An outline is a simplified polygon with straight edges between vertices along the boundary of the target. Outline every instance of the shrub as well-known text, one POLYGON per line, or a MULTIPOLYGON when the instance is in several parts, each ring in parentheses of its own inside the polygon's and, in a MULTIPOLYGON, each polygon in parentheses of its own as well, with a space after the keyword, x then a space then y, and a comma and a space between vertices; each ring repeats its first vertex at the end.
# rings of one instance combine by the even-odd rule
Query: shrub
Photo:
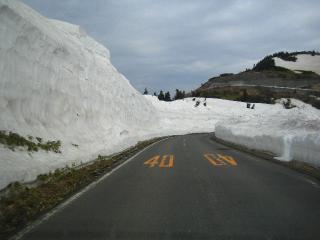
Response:
POLYGON ((297 60, 296 53, 280 52, 273 54, 272 57, 277 57, 285 61, 291 61, 295 62, 297 60))
POLYGON ((219 75, 221 76, 219 77, 223 77, 235 75, 232 73, 224 73, 219 75))
POLYGON ((32 136, 28 136, 28 139, 25 138, 16 133, 11 132, 7 133, 6 131, 0 131, 0 143, 6 146, 13 151, 14 151, 16 147, 24 147, 28 149, 26 150, 32 152, 36 152, 40 149, 42 149, 48 151, 52 151, 56 153, 61 153, 60 149, 61 145, 61 141, 48 141, 44 143, 40 137, 36 137, 38 143, 33 142, 32 140, 34 139, 32 136))

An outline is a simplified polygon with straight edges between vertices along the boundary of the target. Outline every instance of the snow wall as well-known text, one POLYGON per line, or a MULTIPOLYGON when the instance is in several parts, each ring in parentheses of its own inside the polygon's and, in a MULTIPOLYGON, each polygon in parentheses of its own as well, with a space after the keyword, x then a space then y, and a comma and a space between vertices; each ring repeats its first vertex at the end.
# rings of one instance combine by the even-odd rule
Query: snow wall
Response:
POLYGON ((319 110, 312 107, 297 100, 292 101, 298 107, 291 109, 287 109, 279 111, 274 111, 270 109, 273 113, 265 114, 248 119, 235 119, 222 122, 218 122, 215 129, 215 133, 217 137, 226 141, 241 145, 251 149, 255 149, 265 151, 273 154, 277 156, 276 158, 283 161, 298 160, 306 162, 316 166, 320 166, 320 125, 319 110))
POLYGON ((109 51, 86 34, 84 30, 77 26, 60 21, 47 19, 22 3, 12 0, 0 0, 0 107, 0 130, 12 131, 24 136, 40 137, 44 140, 62 140, 62 154, 41 152, 33 154, 19 151, 14 152, 1 146, 0 188, 11 181, 20 180, 32 180, 37 175, 60 167, 64 167, 67 163, 74 162, 88 161, 99 154, 105 154, 118 151, 148 137, 149 132, 156 124, 158 120, 157 113, 151 103, 133 88, 125 77, 118 72, 110 62, 109 51), (72 144, 80 145, 75 148, 72 144))

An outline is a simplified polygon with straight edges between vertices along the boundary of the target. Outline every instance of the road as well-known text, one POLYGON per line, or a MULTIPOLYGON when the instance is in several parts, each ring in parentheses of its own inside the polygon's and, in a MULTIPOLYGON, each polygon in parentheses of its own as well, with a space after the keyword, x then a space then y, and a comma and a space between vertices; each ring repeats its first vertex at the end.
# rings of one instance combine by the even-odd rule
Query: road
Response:
POLYGON ((68 204, 24 235, 21 239, 69 239, 201 239, 320 239, 320 189, 318 184, 308 177, 278 164, 263 160, 219 144, 210 140, 210 134, 194 134, 189 135, 173 137, 157 143, 145 150, 80 196, 75 200, 68 204))

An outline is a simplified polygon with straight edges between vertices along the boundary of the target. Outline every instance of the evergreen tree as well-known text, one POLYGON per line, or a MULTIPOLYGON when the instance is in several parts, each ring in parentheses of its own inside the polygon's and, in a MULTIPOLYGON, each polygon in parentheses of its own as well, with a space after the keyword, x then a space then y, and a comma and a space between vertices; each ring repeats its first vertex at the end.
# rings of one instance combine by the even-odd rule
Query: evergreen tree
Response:
POLYGON ((165 94, 164 99, 164 101, 171 101, 171 98, 170 93, 168 90, 165 94))
POLYGON ((191 91, 191 97, 199 97, 200 95, 200 93, 196 91, 191 91))
POLYGON ((148 91, 146 87, 144 90, 143 96, 144 95, 148 95, 148 91))
POLYGON ((176 89, 176 92, 174 98, 176 100, 180 99, 179 98, 179 91, 180 93, 179 89, 176 89))
POLYGON ((271 57, 273 56, 268 56, 266 57, 255 65, 253 69, 255 71, 260 72, 266 70, 273 70, 277 69, 275 67, 275 62, 273 58, 271 57))
POLYGON ((160 92, 158 96, 158 99, 161 101, 163 101, 165 97, 162 90, 160 90, 160 92))
POLYGON ((176 89, 176 91, 174 99, 176 100, 185 98, 185 91, 181 91, 178 89, 176 89))

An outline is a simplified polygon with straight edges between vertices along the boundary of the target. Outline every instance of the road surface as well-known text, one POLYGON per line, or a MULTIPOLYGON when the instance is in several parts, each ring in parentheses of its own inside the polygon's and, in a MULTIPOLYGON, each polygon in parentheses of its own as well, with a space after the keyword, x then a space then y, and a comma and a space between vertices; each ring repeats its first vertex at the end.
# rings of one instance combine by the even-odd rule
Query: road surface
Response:
POLYGON ((320 239, 320 189, 318 184, 309 177, 277 164, 251 156, 245 153, 235 150, 212 141, 209 134, 195 134, 173 137, 157 143, 145 150, 101 181, 95 186, 61 209, 27 233, 23 235, 22 239, 67 239, 181 239, 320 239))

